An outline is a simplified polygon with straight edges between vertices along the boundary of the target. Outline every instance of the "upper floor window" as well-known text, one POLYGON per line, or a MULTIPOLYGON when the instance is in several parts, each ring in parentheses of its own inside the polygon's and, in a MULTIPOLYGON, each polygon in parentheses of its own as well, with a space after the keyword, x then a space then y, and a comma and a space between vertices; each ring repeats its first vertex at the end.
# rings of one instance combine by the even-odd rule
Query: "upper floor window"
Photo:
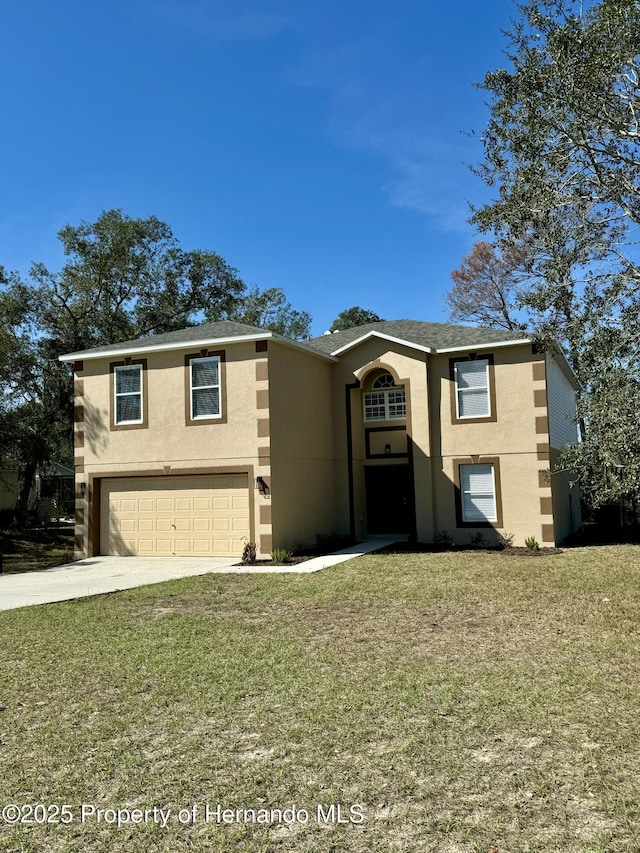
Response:
POLYGON ((371 386, 372 390, 364 394, 364 421, 370 421, 404 419, 406 415, 406 398, 404 386, 396 386, 393 377, 388 373, 384 373, 376 378, 371 386))
POLYGON ((133 364, 114 367, 114 425, 143 424, 143 384, 142 380, 143 370, 142 364, 133 364))
POLYGON ((221 390, 220 367, 220 356, 209 356, 197 358, 190 358, 189 362, 190 382, 190 412, 192 420, 221 417, 221 390))
POLYGON ((491 416, 491 403, 489 369, 489 362, 487 358, 472 360, 458 361, 454 363, 454 370, 456 405, 456 415, 457 419, 487 418, 491 416))

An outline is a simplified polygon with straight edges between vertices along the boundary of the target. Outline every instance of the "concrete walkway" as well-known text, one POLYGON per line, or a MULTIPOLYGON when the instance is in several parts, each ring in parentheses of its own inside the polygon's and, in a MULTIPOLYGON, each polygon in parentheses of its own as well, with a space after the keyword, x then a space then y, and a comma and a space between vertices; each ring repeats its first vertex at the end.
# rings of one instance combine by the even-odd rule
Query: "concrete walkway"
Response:
POLYGON ((93 557, 46 570, 0 576, 0 611, 38 604, 50 603, 117 591, 181 578, 212 573, 264 574, 277 573, 310 573, 383 548, 396 539, 375 538, 335 553, 289 566, 268 566, 242 567, 237 565, 237 558, 184 557, 93 557))

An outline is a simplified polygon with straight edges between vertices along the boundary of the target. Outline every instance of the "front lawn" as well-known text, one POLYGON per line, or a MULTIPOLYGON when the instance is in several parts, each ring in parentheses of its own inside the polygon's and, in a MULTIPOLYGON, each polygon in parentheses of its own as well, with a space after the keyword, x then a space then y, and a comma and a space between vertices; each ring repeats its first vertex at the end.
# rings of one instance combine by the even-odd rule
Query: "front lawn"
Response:
MULTIPOLYGON (((0 849, 25 853, 87 851, 238 851, 242 853, 391 852, 498 853, 630 853, 638 850, 640 746, 640 547, 622 546, 578 549, 532 559, 487 552, 370 555, 312 575, 209 575, 90 599, 0 613, 3 644, 0 704, 0 804, 69 804, 68 824, 0 826, 0 849), (297 809, 298 822, 289 822, 290 813, 269 815, 270 825, 234 815, 231 823, 216 823, 217 804, 226 810, 297 809), (114 824, 109 809, 149 810, 140 823, 114 824)), ((30 819, 57 815, 37 809, 30 819)))
POLYGON ((0 530, 0 553, 2 557, 2 573, 12 573, 50 568, 68 562, 73 559, 74 537, 73 525, 62 525, 45 529, 19 531, 7 529, 0 530))

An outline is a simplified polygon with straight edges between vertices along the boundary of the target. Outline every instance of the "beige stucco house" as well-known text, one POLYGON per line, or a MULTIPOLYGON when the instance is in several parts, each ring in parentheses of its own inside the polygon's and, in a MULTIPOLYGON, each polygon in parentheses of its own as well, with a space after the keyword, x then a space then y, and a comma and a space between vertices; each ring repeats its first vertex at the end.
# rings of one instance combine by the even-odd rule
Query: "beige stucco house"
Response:
POLYGON ((530 535, 546 546, 558 543, 580 524, 579 496, 565 473, 552 473, 560 447, 577 439, 575 419, 575 380, 563 357, 539 352, 526 334, 406 320, 373 323, 300 343, 251 326, 225 321, 62 356, 74 368, 75 394, 76 557, 104 554, 157 555, 240 555, 246 540, 257 542, 259 556, 268 556, 274 547, 303 547, 320 534, 397 534, 428 543, 445 530, 460 545, 481 531, 489 544, 497 531, 513 534, 517 545, 530 535))

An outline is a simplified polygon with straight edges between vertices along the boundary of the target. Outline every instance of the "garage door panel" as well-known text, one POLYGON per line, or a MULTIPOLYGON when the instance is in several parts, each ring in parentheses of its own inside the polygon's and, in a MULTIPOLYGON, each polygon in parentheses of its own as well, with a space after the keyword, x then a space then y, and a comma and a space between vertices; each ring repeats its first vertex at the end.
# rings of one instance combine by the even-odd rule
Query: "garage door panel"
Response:
POLYGON ((244 475, 217 475, 213 476, 146 478, 105 478, 102 482, 101 536, 102 554, 182 555, 201 555, 240 556, 246 539, 250 537, 248 477, 244 475))

